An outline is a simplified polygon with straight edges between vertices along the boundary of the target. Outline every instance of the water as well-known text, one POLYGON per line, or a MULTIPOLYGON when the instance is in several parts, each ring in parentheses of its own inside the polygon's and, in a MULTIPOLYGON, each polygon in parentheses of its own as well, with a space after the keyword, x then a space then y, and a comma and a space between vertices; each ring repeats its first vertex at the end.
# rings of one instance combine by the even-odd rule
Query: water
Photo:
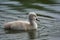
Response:
POLYGON ((60 40, 60 0, 0 0, 0 40, 60 40), (6 31, 2 28, 5 27, 3 25, 4 23, 16 20, 28 20, 28 16, 27 18, 28 12, 32 12, 30 11, 36 12, 40 21, 39 23, 37 20, 38 26, 38 31, 34 31, 24 32, 10 31, 6 31), (33 38, 35 39, 32 39, 33 38))

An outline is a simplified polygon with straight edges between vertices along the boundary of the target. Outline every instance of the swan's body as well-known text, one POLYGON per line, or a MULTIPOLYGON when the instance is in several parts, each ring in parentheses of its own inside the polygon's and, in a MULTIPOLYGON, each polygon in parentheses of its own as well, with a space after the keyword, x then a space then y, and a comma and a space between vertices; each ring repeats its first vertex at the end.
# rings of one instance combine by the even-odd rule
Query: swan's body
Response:
POLYGON ((4 28, 7 29, 20 30, 28 30, 37 29, 37 25, 36 20, 37 15, 33 12, 30 12, 29 15, 29 21, 19 21, 21 20, 9 22, 4 24, 4 28))

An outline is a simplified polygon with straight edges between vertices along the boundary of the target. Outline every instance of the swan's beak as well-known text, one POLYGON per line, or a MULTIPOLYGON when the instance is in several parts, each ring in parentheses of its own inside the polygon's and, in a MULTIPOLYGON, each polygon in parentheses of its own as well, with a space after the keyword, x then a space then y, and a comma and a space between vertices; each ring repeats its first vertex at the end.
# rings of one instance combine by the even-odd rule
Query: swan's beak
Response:
POLYGON ((37 21, 41 21, 37 18, 36 19, 37 21))

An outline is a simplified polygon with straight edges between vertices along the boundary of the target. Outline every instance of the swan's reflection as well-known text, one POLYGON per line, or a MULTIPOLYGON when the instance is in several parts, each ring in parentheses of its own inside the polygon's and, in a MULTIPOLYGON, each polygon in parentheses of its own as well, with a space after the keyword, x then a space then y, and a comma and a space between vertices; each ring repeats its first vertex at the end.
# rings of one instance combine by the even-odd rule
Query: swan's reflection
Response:
POLYGON ((23 33, 27 31, 21 30, 22 31, 18 30, 4 30, 6 34, 12 34, 19 33, 23 33))
POLYGON ((35 30, 30 30, 32 31, 28 31, 28 35, 29 39, 36 39, 38 35, 37 36, 37 31, 35 30))
POLYGON ((29 40, 33 40, 36 39, 38 35, 37 36, 37 31, 35 30, 26 31, 20 30, 22 31, 12 30, 4 30, 6 34, 10 34, 21 33, 27 33, 28 35, 27 39, 28 38, 29 40))

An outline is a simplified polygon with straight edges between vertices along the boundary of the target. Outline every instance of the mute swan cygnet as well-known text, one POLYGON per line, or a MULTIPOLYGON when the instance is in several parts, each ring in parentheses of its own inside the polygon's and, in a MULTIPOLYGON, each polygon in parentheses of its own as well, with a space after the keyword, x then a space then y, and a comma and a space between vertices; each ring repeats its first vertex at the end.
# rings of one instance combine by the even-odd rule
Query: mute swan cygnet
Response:
POLYGON ((29 12, 29 21, 20 21, 20 20, 9 22, 4 24, 4 28, 7 29, 20 30, 30 30, 37 29, 37 25, 36 21, 37 19, 38 21, 37 16, 35 12, 29 12))

